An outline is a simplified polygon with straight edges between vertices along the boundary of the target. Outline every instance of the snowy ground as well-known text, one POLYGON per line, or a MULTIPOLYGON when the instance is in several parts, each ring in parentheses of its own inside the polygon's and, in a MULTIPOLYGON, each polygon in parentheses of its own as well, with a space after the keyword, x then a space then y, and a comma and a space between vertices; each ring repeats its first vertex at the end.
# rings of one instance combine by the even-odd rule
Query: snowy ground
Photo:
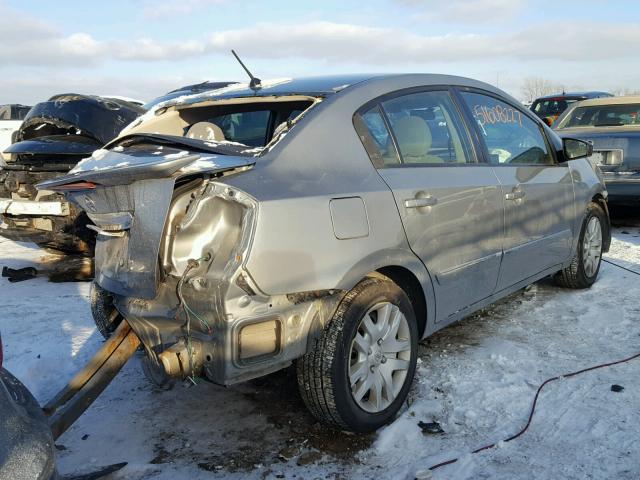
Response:
MULTIPOLYGON (((640 360, 551 383, 542 392, 531 428, 523 437, 495 449, 469 456, 471 450, 515 433, 524 425, 536 388, 545 378, 640 353, 640 277, 604 263, 597 284, 588 291, 561 290, 545 280, 431 337, 420 348, 420 362, 409 408, 392 424, 368 438, 326 431, 311 418, 299 399, 291 372, 282 372, 260 380, 226 389, 205 383, 187 390, 181 385, 170 391, 155 391, 145 380, 135 357, 98 400, 58 442, 58 465, 62 473, 81 473, 101 465, 126 461, 129 465, 112 479, 309 478, 411 478, 434 463, 460 455, 461 461, 433 472, 436 479, 639 479, 640 474, 640 360), (439 421, 445 434, 424 435, 417 422, 439 421), (624 386, 622 393, 611 392, 612 383, 624 386)), ((49 283, 41 278, 14 285, 0 279, 1 329, 5 346, 5 365, 29 387, 40 401, 47 401, 98 348, 102 340, 93 327, 88 304, 88 283, 49 283)), ((612 249, 606 258, 640 272, 640 227, 625 227, 616 229, 612 249)), ((25 266, 38 261, 43 253, 26 245, 0 240, 0 265, 25 266)))

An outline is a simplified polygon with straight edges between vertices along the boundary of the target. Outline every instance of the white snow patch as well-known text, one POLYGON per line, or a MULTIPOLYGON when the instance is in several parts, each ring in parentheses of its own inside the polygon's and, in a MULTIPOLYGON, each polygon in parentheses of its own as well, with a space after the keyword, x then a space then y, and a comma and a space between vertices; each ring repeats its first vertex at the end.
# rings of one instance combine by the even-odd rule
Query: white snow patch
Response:
POLYGON ((92 153, 91 158, 95 159, 96 160, 102 160, 109 152, 109 150, 103 149, 100 149, 96 150, 92 153))
MULTIPOLYGON (((608 361, 624 358, 637 352, 640 335, 640 277, 603 262, 598 282, 590 289, 577 291, 558 288, 544 280, 525 293, 517 293, 481 312, 433 335, 420 346, 418 367, 410 405, 395 422, 379 431, 371 448, 362 452, 354 463, 333 461, 327 453, 322 461, 305 467, 277 460, 277 452, 285 445, 290 426, 269 420, 263 395, 264 383, 250 383, 224 388, 208 384, 159 392, 150 387, 140 371, 139 357, 133 358, 88 411, 56 442, 67 448, 57 453, 60 472, 67 474, 85 472, 93 466, 129 461, 123 471, 112 475, 113 480, 230 478, 255 480, 283 474, 287 478, 414 478, 434 464, 458 456, 459 462, 431 472, 434 479, 527 479, 640 478, 639 360, 550 383, 542 392, 530 430, 517 440, 471 456, 469 452, 488 443, 499 441, 517 432, 525 424, 536 387, 547 378, 608 361), (228 457, 216 455, 223 451, 258 453, 253 470, 237 471, 224 466, 213 472, 198 469, 198 462, 224 462, 228 457), (438 422, 446 433, 437 435, 422 434, 417 422, 438 422), (152 463, 160 446, 175 454, 168 463, 152 463), (609 389, 615 382, 626 389, 618 394, 609 389)), ((0 323, 5 351, 4 366, 18 376, 43 403, 89 360, 103 342, 91 320, 88 283, 48 283, 44 277, 14 284, 0 277, 0 323)), ((640 228, 617 229, 608 259, 640 272, 640 228)), ((0 240, 0 264, 16 268, 36 264, 43 251, 27 245, 4 239, 0 240)), ((289 394, 271 391, 268 401, 287 409, 299 409, 300 418, 308 416, 301 405, 291 406, 289 394)))
POLYGON ((164 155, 164 158, 169 159, 176 159, 184 157, 188 155, 189 155, 189 151, 184 151, 185 150, 176 153, 168 154, 164 155))

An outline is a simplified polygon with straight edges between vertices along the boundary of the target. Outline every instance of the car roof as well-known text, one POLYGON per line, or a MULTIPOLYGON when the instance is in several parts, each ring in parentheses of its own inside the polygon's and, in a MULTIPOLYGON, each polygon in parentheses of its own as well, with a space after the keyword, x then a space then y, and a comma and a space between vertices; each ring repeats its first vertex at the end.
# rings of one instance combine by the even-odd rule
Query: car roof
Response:
POLYGON ((637 96, 622 96, 618 97, 598 98, 584 100, 575 105, 580 107, 585 106, 613 105, 637 104, 640 103, 640 96, 636 95, 637 96))
POLYGON ((167 94, 190 91, 191 92, 199 92, 222 88, 227 86, 239 82, 233 81, 205 81, 197 83, 183 86, 167 92, 167 94))
POLYGON ((405 73, 401 74, 385 73, 378 74, 347 74, 291 78, 283 78, 263 81, 261 88, 255 90, 250 88, 248 83, 238 83, 219 89, 176 98, 158 105, 164 107, 183 104, 193 104, 211 100, 220 100, 245 97, 259 97, 301 95, 326 97, 344 91, 352 91, 358 88, 366 88, 369 84, 389 81, 390 88, 395 80, 404 78, 411 81, 416 85, 455 85, 481 88, 499 93, 505 96, 510 97, 504 92, 500 91, 491 85, 468 78, 438 74, 417 74, 405 73))
POLYGON ((151 100, 143 105, 143 106, 147 111, 157 105, 179 97, 183 97, 189 95, 193 95, 207 91, 219 89, 239 82, 231 81, 206 81, 195 84, 186 85, 170 91, 162 95, 151 100))
POLYGON ((602 91, 585 91, 581 92, 567 92, 550 95, 543 96, 536 99, 536 101, 543 101, 553 99, 565 99, 575 97, 589 98, 606 97, 612 97, 614 96, 610 93, 602 91))
POLYGON ((248 83, 235 83, 222 88, 188 96, 183 99, 177 98, 175 103, 195 103, 209 99, 222 99, 246 97, 260 97, 286 95, 297 95, 324 96, 335 93, 350 86, 372 78, 378 78, 386 75, 380 74, 347 74, 343 75, 334 75, 292 78, 278 78, 261 81, 261 87, 256 89, 250 88, 248 83))

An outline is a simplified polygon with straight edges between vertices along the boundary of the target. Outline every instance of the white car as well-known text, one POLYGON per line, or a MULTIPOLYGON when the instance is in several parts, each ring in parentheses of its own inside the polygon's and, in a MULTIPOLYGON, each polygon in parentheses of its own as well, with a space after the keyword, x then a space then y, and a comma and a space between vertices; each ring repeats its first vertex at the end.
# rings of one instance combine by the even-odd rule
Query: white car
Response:
POLYGON ((17 104, 0 105, 0 152, 4 151, 12 142, 12 136, 14 132, 18 130, 24 118, 31 107, 17 104))

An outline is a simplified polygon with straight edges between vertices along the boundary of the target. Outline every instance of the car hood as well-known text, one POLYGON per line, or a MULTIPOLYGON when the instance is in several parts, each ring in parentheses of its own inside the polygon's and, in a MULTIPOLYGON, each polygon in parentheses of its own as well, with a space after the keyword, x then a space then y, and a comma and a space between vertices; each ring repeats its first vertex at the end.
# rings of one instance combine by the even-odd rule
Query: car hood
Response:
POLYGON ((4 152, 14 154, 30 154, 35 155, 44 154, 67 155, 89 155, 95 150, 102 146, 97 140, 81 135, 48 135, 18 142, 10 145, 4 152))
POLYGON ((144 108, 124 100, 73 94, 57 95, 46 101, 35 105, 28 113, 15 135, 14 143, 4 150, 11 156, 6 160, 8 169, 23 169, 66 172, 80 160, 116 137, 124 127, 144 113, 144 108))
POLYGON ((28 112, 18 133, 16 140, 21 141, 40 136, 38 132, 40 125, 51 124, 69 129, 76 128, 76 134, 92 138, 102 145, 106 144, 118 135, 123 128, 146 111, 139 106, 122 100, 77 94, 56 95, 46 102, 38 103, 28 112))

